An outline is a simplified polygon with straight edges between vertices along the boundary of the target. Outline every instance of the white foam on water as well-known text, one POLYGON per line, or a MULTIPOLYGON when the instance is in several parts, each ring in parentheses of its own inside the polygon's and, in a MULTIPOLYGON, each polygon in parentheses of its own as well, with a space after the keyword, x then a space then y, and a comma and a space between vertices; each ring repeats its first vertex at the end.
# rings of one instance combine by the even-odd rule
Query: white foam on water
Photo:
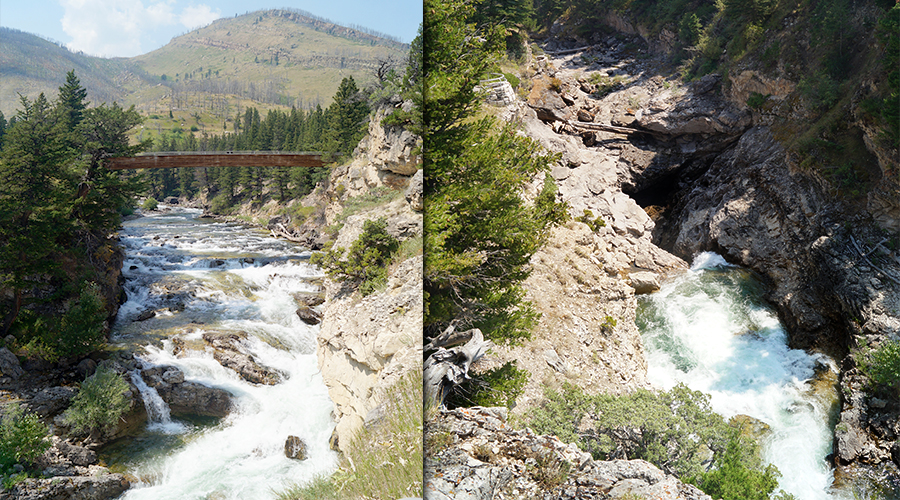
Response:
POLYGON ((837 369, 828 358, 788 348, 786 334, 774 311, 752 294, 754 284, 747 281, 749 275, 729 274, 742 272, 717 255, 706 253, 698 255, 689 271, 663 286, 659 292, 642 298, 638 321, 641 325, 647 353, 649 380, 656 386, 668 389, 680 382, 710 395, 713 408, 727 418, 739 414, 749 415, 768 424, 773 431, 764 443, 764 459, 778 467, 782 474, 779 487, 803 500, 826 498, 832 480, 831 469, 824 458, 831 452, 832 431, 829 427, 832 398, 814 395, 811 385, 817 363, 837 369))
POLYGON ((242 332, 247 335, 239 348, 259 364, 284 375, 279 385, 255 385, 244 380, 236 373, 219 365, 210 350, 187 349, 174 356, 173 342, 164 339, 161 347, 147 345, 140 357, 148 365, 171 365, 183 370, 186 380, 224 389, 232 395, 234 406, 229 416, 213 427, 190 427, 185 430, 184 443, 173 450, 129 467, 129 473, 144 480, 122 495, 122 499, 275 499, 279 488, 334 471, 338 457, 327 444, 334 427, 331 401, 316 364, 315 341, 318 328, 303 323, 296 314, 297 304, 291 294, 317 291, 308 281, 323 274, 302 258, 310 254, 287 242, 275 240, 238 225, 197 221, 198 211, 175 211, 127 222, 122 240, 127 252, 125 270, 128 301, 120 308, 121 329, 142 312, 165 304, 164 298, 150 293, 151 285, 162 279, 181 278, 193 281, 182 312, 157 311, 175 321, 180 315, 208 319, 201 327, 194 326, 180 336, 183 341, 200 341, 205 330, 242 332), (301 461, 284 457, 284 442, 291 435, 300 437, 308 446, 309 459, 301 461))

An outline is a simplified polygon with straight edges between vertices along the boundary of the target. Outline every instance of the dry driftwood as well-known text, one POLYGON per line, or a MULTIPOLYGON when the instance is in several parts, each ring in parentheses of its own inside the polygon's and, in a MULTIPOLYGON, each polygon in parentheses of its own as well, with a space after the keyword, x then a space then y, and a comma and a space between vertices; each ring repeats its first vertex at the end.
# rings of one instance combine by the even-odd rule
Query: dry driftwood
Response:
MULTIPOLYGON (((429 406, 442 405, 447 393, 455 386, 467 379, 469 367, 484 355, 488 349, 493 346, 493 342, 484 340, 482 332, 478 329, 473 329, 457 335, 470 335, 469 340, 463 345, 448 349, 441 347, 427 358, 424 364, 424 385, 426 401, 429 406)), ((447 336, 454 336, 450 329, 447 336)))

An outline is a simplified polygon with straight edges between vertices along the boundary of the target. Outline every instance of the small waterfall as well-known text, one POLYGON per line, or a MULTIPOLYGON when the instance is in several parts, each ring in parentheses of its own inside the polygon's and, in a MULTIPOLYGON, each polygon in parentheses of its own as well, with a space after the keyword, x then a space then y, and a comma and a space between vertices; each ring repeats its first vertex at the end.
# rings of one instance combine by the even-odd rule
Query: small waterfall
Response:
POLYGON ((136 369, 131 372, 131 379, 140 392, 142 400, 148 415, 148 429, 154 431, 161 432, 167 434, 179 434, 184 432, 188 429, 184 424, 172 420, 170 414, 170 410, 167 404, 161 397, 155 388, 148 386, 142 377, 139 369, 136 369))

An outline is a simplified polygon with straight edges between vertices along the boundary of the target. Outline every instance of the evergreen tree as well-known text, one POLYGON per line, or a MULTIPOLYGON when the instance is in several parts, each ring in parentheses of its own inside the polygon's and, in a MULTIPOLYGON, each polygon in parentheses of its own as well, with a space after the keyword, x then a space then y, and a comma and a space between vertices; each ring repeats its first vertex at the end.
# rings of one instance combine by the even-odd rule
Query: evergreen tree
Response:
POLYGON ((350 154, 364 135, 366 130, 366 119, 369 113, 369 108, 367 103, 360 93, 354 80, 351 76, 343 79, 333 99, 334 101, 327 110, 327 126, 324 132, 324 150, 337 157, 345 156, 350 154))
POLYGON ((566 217, 565 206, 556 201, 556 189, 550 177, 536 203, 530 206, 519 195, 524 185, 542 171, 547 171, 552 158, 543 154, 535 142, 519 136, 513 125, 500 126, 491 118, 469 120, 480 104, 474 88, 480 78, 491 70, 500 53, 504 32, 495 26, 479 30, 469 21, 475 13, 472 5, 462 0, 445 1, 426 0, 424 32, 425 68, 425 124, 426 176, 425 249, 426 335, 434 335, 454 320, 461 327, 479 327, 488 339, 511 341, 528 336, 537 315, 525 300, 521 282, 529 275, 528 260, 545 240, 548 228, 566 217))

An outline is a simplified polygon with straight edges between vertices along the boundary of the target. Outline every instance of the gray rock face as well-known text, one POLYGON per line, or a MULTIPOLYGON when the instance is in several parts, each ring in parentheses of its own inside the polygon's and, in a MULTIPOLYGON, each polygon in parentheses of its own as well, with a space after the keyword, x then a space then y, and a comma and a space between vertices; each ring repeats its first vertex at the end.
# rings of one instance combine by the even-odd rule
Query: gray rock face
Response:
POLYGON ((108 474, 94 477, 55 477, 48 479, 28 479, 3 493, 0 498, 11 500, 104 500, 116 498, 129 488, 130 482, 123 474, 108 474))
POLYGON ((425 460, 425 499, 430 500, 477 500, 494 497, 511 498, 573 499, 656 498, 671 500, 712 500, 694 486, 682 483, 675 477, 667 475, 651 464, 642 460, 597 461, 574 445, 567 445, 554 436, 535 435, 529 430, 515 430, 506 424, 506 408, 474 408, 443 411, 427 424, 430 431, 449 432, 451 444, 425 460))
POLYGON ((52 387, 39 391, 28 403, 30 410, 45 418, 50 417, 59 413, 68 407, 72 399, 76 393, 75 389, 68 387, 52 387))
POLYGON ((409 186, 407 189, 405 196, 412 209, 418 212, 423 211, 424 207, 423 200, 424 178, 424 170, 420 169, 411 177, 409 186))

